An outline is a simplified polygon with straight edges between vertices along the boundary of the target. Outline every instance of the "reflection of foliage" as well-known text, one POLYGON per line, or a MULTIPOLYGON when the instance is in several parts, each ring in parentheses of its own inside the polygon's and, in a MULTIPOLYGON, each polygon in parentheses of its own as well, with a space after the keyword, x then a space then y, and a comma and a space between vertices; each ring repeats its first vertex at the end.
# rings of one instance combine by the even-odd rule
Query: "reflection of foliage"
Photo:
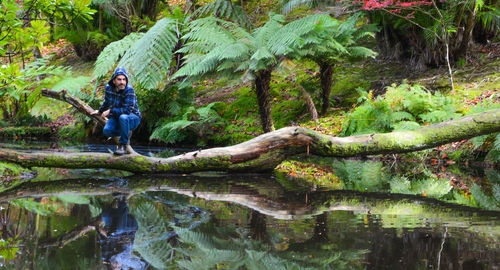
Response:
POLYGON ((15 259, 17 252, 19 249, 18 245, 21 241, 21 239, 20 241, 16 235, 14 238, 8 238, 7 240, 1 239, 0 240, 0 258, 1 262, 0 265, 4 265, 5 263, 9 263, 10 261, 15 259))
POLYGON ((49 204, 49 200, 45 200, 41 202, 36 201, 35 202, 33 198, 28 198, 30 199, 19 199, 11 201, 10 202, 11 205, 16 206, 20 208, 23 208, 31 212, 34 212, 40 215, 45 216, 50 215, 57 212, 57 211, 61 206, 62 208, 62 204, 56 202, 50 203, 49 204))
POLYGON ((33 198, 13 200, 9 202, 12 206, 23 208, 31 212, 34 212, 40 215, 45 216, 51 215, 59 212, 64 210, 68 204, 89 204, 90 202, 88 196, 74 195, 61 195, 57 197, 44 198, 39 201, 35 201, 33 198))

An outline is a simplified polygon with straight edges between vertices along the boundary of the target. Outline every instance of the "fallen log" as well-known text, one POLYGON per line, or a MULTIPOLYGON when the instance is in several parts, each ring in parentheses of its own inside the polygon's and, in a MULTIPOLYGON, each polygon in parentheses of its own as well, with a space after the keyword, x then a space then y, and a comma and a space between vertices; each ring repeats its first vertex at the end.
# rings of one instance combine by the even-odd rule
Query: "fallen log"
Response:
POLYGON ((130 155, 116 156, 106 153, 68 153, 28 152, 0 149, 0 160, 7 162, 13 162, 28 167, 92 168, 104 168, 117 169, 140 173, 187 173, 199 171, 265 171, 270 170, 293 154, 310 153, 323 156, 344 157, 349 157, 393 153, 402 153, 431 148, 448 143, 500 131, 500 109, 482 113, 466 116, 456 120, 452 120, 419 128, 415 130, 378 134, 374 134, 345 137, 334 137, 325 135, 315 131, 300 127, 288 127, 272 132, 267 133, 245 142, 232 146, 195 151, 168 158, 161 158, 142 156, 135 153, 130 155))

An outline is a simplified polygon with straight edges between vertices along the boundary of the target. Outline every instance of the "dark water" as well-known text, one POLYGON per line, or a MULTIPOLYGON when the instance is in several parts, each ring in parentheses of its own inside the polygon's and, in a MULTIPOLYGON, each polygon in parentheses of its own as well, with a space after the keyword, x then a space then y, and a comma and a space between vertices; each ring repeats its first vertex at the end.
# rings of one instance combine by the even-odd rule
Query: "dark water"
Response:
POLYGON ((209 173, 189 175, 134 176, 107 170, 80 170, 38 169, 40 174, 34 181, 0 194, 0 219, 3 225, 0 252, 4 269, 500 269, 500 204, 496 192, 500 191, 500 178, 495 170, 480 168, 468 174, 458 168, 434 171, 415 164, 394 166, 375 161, 356 161, 336 160, 331 164, 341 182, 332 189, 318 183, 307 185, 265 174, 225 174, 209 173), (475 188, 463 191, 458 183, 470 180, 477 184, 475 188), (39 182, 52 179, 62 180, 49 182, 39 182), (408 167, 415 175, 408 174, 408 167))

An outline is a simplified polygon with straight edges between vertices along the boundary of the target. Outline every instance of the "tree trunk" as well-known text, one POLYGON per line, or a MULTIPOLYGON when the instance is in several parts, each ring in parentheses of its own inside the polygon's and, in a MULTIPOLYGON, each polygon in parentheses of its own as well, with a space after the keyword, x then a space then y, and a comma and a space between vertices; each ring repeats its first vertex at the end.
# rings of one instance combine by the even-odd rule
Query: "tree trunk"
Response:
POLYGON ((316 108, 312 99, 309 94, 304 88, 302 85, 298 84, 297 86, 301 92, 304 99, 306 103, 307 108, 311 115, 312 120, 317 123, 318 123, 318 114, 316 108))
POLYGON ((322 98, 322 104, 321 115, 324 116, 329 108, 330 104, 330 96, 332 84, 333 66, 329 64, 323 62, 319 62, 321 63, 318 63, 320 67, 320 76, 322 92, 321 96, 322 98))
POLYGON ((470 14, 468 14, 467 19, 463 20, 465 21, 465 25, 463 27, 463 36, 460 43, 457 47, 456 49, 455 60, 458 60, 458 58, 466 58, 467 51, 469 47, 469 43, 471 42, 472 38, 472 32, 474 28, 476 20, 476 13, 477 0, 474 0, 471 9, 470 14))
POLYGON ((108 119, 99 115, 91 115, 94 109, 79 99, 68 94, 66 90, 58 91, 49 90, 44 88, 42 91, 42 95, 47 97, 56 99, 67 102, 73 106, 79 111, 84 114, 93 119, 100 124, 104 126, 108 119))
POLYGON ((500 109, 498 109, 445 122, 422 127, 412 131, 405 131, 379 134, 361 135, 346 137, 334 137, 301 127, 287 127, 273 132, 267 133, 243 143, 237 145, 196 151, 168 158, 159 158, 143 156, 136 154, 117 156, 106 153, 66 153, 28 152, 0 149, 0 161, 17 163, 23 166, 32 167, 91 168, 104 168, 117 169, 140 173, 186 173, 200 171, 266 171, 271 170, 289 156, 308 152, 323 156, 346 157, 408 152, 431 148, 451 142, 500 131, 500 109))
POLYGON ((263 131, 267 133, 275 130, 273 123, 271 114, 270 95, 270 90, 271 70, 262 70, 256 73, 255 85, 257 97, 259 108, 259 112, 262 124, 263 131))

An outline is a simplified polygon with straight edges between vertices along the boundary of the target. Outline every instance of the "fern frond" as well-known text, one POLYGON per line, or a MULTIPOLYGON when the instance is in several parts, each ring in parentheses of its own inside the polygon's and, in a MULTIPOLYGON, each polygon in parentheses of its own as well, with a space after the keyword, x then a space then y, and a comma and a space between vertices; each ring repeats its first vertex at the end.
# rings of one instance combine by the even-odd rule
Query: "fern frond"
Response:
POLYGON ((164 18, 157 22, 140 40, 136 41, 132 47, 126 52, 119 63, 119 66, 125 67, 142 88, 149 89, 155 88, 161 81, 167 77, 169 67, 172 60, 173 50, 178 41, 177 25, 178 21, 167 18, 164 18))
POLYGON ((68 77, 64 78, 57 83, 52 87, 52 90, 56 91, 60 91, 64 89, 66 89, 70 94, 82 99, 86 100, 88 99, 88 95, 80 91, 83 88, 91 81, 91 77, 84 76, 80 76, 75 78, 68 77))
POLYGON ((296 9, 304 6, 309 8, 312 7, 312 6, 315 1, 313 0, 290 0, 292 1, 288 1, 283 5, 282 6, 282 13, 285 15, 287 15, 296 9))
POLYGON ((109 71, 113 69, 113 68, 120 58, 122 56, 134 45, 136 41, 140 40, 144 35, 144 33, 131 33, 122 39, 111 43, 107 45, 99 55, 94 65, 95 66, 93 74, 93 78, 97 79, 97 81, 101 80, 109 71))
POLYGON ((203 6, 196 10, 192 15, 196 18, 208 15, 219 18, 235 21, 241 26, 245 28, 249 27, 252 24, 246 13, 244 11, 239 5, 236 5, 229 0, 216 0, 203 6))
POLYGON ((350 56, 350 57, 359 58, 375 58, 378 54, 378 53, 368 48, 359 46, 355 46, 353 47, 349 47, 348 49, 350 56))

